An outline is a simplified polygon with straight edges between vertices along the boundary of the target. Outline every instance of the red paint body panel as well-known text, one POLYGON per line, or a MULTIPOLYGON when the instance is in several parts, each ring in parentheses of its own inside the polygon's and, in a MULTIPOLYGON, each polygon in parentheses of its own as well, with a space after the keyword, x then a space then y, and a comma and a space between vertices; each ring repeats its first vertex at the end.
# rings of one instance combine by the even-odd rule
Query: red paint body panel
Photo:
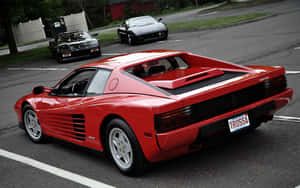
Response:
POLYGON ((22 123, 22 105, 29 103, 37 113, 43 132, 48 135, 87 147, 103 151, 103 143, 101 143, 101 126, 105 126, 104 119, 113 115, 118 116, 128 123, 136 136, 147 160, 154 162, 174 157, 192 151, 188 148, 197 138, 199 128, 225 118, 236 115, 271 101, 275 101, 276 107, 272 113, 286 105, 292 97, 293 89, 286 89, 282 92, 275 95, 242 107, 191 125, 166 132, 158 133, 155 127, 155 115, 171 111, 234 92, 285 74, 284 67, 260 66, 242 66, 229 63, 214 59, 194 55, 187 52, 168 50, 153 50, 133 53, 109 58, 81 66, 79 69, 94 67, 108 69, 112 70, 104 90, 104 94, 95 96, 85 97, 61 97, 48 95, 52 89, 46 89, 44 93, 38 95, 30 94, 19 99, 15 105, 15 109, 19 122, 22 123), (125 72, 126 68, 149 61, 155 60, 170 56, 179 56, 187 62, 191 68, 190 69, 170 71, 163 74, 142 79, 125 72), (162 88, 167 88, 171 89, 180 87, 223 75, 224 71, 242 72, 246 74, 234 78, 205 86, 195 90, 176 95, 165 92, 162 88), (75 130, 72 126, 74 120, 78 119, 84 121, 80 124, 85 127, 75 130), (79 134, 76 131, 85 129, 85 133, 79 134))
POLYGON ((144 79, 155 86, 169 89, 173 89, 189 84, 203 80, 213 77, 219 76, 223 74, 224 74, 224 72, 220 70, 216 69, 211 69, 196 68, 192 69, 180 69, 165 73, 166 74, 153 76, 146 79, 144 79), (155 81, 150 81, 153 80, 155 81))

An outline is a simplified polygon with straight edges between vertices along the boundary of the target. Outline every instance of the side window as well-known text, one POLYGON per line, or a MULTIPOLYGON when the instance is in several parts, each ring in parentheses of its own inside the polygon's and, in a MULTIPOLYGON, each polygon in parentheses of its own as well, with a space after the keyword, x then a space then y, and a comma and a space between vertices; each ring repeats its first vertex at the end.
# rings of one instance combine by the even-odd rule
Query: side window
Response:
POLYGON ((94 69, 88 69, 86 70, 81 70, 77 72, 76 72, 66 79, 61 83, 56 91, 56 94, 59 96, 72 97, 79 97, 84 95, 87 87, 90 81, 95 73, 96 70, 94 69))
POLYGON ((87 91, 87 95, 91 96, 92 95, 96 95, 103 94, 107 81, 111 73, 111 71, 106 69, 99 69, 95 75, 89 86, 89 87, 87 91))

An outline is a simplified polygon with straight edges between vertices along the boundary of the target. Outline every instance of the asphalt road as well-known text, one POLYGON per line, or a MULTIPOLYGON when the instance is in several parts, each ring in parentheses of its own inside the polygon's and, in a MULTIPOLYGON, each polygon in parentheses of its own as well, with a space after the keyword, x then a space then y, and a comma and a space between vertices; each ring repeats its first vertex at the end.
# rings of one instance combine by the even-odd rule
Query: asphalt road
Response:
MULTIPOLYGON (((18 98, 31 91, 32 87, 38 85, 52 86, 63 76, 79 65, 93 61, 97 59, 91 59, 60 65, 50 58, 26 64, 18 64, 0 69, 0 96, 1 100, 0 115, 0 149, 18 154, 80 175, 116 187, 164 187, 168 188, 181 187, 282 187, 294 188, 300 184, 300 136, 300 123, 295 121, 275 120, 263 125, 255 133, 230 138, 217 143, 200 151, 168 161, 156 164, 144 176, 136 178, 125 177, 100 153, 60 141, 54 140, 46 144, 32 144, 23 131, 17 128, 17 121, 13 109, 13 105, 18 98)), ((134 46, 128 46, 124 44, 115 44, 103 48, 103 58, 114 54, 152 49, 167 49, 184 50, 199 54, 242 64, 267 65, 279 65, 284 66, 288 72, 287 78, 289 87, 295 88, 294 98, 288 106, 275 115, 280 116, 300 117, 299 103, 300 61, 300 2, 296 0, 288 0, 279 3, 266 5, 284 12, 273 17, 256 22, 222 29, 172 34, 167 41, 163 41, 134 46)), ((86 187, 78 183, 27 165, 4 157, 0 157, 0 187, 86 187)), ((232 10, 233 15, 239 10, 232 10)), ((244 12, 247 9, 239 9, 244 12)), ((225 14, 231 14, 227 10, 225 14)), ((270 7, 269 11, 274 11, 270 7)))

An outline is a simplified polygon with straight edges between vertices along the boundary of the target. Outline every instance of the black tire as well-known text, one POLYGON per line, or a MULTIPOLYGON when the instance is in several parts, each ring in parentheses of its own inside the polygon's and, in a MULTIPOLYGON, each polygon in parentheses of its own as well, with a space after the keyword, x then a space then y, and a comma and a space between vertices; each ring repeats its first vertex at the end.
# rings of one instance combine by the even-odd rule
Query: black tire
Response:
POLYGON ((24 127, 24 129, 30 140, 34 142, 35 143, 43 143, 47 140, 47 136, 43 134, 43 132, 38 120, 38 118, 33 108, 28 104, 27 104, 23 107, 22 111, 23 113, 22 115, 24 127), (37 135, 38 136, 33 136, 32 130, 35 128, 30 128, 30 126, 28 120, 26 120, 27 116, 30 116, 27 114, 35 114, 36 119, 36 123, 35 121, 34 126, 39 127, 40 131, 37 135))
POLYGON ((62 54, 57 54, 56 52, 56 57, 55 57, 57 62, 61 64, 62 62, 63 64, 63 61, 61 55, 62 54))
POLYGON ((102 56, 102 52, 100 46, 99 47, 99 51, 96 56, 98 57, 102 56))
POLYGON ((123 37, 121 36, 122 35, 118 33, 118 37, 121 44, 124 43, 125 43, 125 41, 123 37))
POLYGON ((134 45, 135 43, 134 38, 135 37, 129 34, 127 36, 127 40, 129 45, 134 45))
MULTIPOLYGON (((116 118, 118 119, 114 119, 108 123, 105 136, 105 142, 106 152, 109 154, 109 158, 113 161, 115 165, 121 172, 122 173, 129 176, 135 176, 142 175, 145 171, 146 170, 147 162, 142 151, 138 141, 134 133, 126 122, 121 119, 116 118), (130 148, 132 152, 130 153, 132 153, 131 158, 132 156, 131 164, 127 167, 120 165, 118 161, 121 161, 121 156, 118 160, 117 158, 116 160, 117 154, 113 154, 114 152, 112 148, 116 148, 116 146, 112 145, 111 144, 110 139, 112 139, 115 131, 123 131, 128 139, 129 141, 130 148)), ((127 144, 129 143, 127 143, 125 144, 120 146, 121 149, 122 147, 125 151, 127 147, 128 146, 123 146, 127 144)), ((124 151, 118 151, 120 152, 118 153, 122 152, 124 151)), ((120 133, 119 136, 121 135, 120 133)))
POLYGON ((165 37, 164 36, 163 40, 168 40, 168 32, 165 37))

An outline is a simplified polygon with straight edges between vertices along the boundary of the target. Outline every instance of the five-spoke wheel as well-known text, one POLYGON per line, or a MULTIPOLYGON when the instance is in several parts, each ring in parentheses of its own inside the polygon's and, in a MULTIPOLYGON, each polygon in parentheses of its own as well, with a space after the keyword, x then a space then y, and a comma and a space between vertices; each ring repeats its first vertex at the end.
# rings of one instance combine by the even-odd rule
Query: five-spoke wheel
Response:
POLYGON ((126 134, 122 129, 118 128, 114 128, 110 131, 109 138, 109 145, 112 156, 114 160, 120 168, 126 169, 130 167, 132 165, 133 159, 133 154, 131 145, 129 140, 126 134))
POLYGON ((106 133, 106 152, 108 152, 110 157, 121 172, 127 175, 138 175, 143 173, 147 163, 138 141, 134 133, 127 123, 122 120, 117 118, 112 120, 107 126, 106 133))
POLYGON ((45 137, 43 134, 42 129, 39 123, 37 114, 35 112, 30 105, 25 105, 23 109, 23 121, 25 129, 25 130, 29 137, 33 142, 40 142, 45 139, 43 138, 45 137))

